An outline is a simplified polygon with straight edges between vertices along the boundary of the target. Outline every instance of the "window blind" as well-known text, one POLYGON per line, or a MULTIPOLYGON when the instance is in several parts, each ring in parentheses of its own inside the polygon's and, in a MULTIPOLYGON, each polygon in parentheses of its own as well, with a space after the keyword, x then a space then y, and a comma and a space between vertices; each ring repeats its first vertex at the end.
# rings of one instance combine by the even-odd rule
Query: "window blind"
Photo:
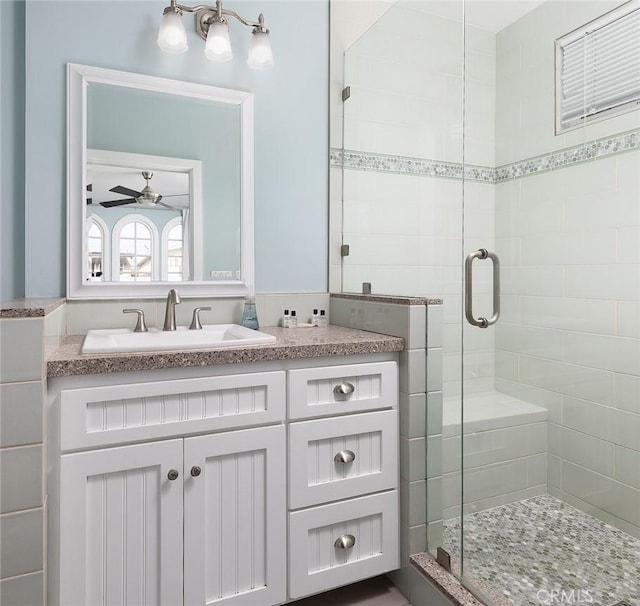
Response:
POLYGON ((556 131, 560 132, 606 114, 636 108, 640 102, 640 4, 634 0, 556 41, 556 68, 558 79, 556 86, 558 98, 556 105, 556 131))

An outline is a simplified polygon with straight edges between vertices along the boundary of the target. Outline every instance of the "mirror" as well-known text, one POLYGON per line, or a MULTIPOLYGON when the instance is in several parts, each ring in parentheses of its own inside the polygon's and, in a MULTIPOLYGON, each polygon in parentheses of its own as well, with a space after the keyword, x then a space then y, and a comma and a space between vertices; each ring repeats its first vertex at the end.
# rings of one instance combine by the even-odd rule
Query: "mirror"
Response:
POLYGON ((242 296, 253 291, 253 97, 251 93, 86 66, 68 64, 68 213, 67 296, 72 299, 164 296, 169 287, 179 287, 181 294, 195 296, 242 296))

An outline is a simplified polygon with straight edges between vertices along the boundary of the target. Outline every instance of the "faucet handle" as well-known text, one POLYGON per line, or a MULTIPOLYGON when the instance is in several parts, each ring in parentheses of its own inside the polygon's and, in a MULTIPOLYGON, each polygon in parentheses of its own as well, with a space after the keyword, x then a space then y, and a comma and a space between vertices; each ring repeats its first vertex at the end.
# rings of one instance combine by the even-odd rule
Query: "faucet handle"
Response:
POLYGON ((148 330, 145 320, 144 315, 144 311, 141 309, 124 309, 123 313, 137 313, 137 320, 136 325, 133 332, 147 332, 148 330))
POLYGON ((200 330, 203 328, 200 319, 200 311, 211 311, 211 307, 196 307, 193 311, 192 321, 189 327, 190 330, 200 330))

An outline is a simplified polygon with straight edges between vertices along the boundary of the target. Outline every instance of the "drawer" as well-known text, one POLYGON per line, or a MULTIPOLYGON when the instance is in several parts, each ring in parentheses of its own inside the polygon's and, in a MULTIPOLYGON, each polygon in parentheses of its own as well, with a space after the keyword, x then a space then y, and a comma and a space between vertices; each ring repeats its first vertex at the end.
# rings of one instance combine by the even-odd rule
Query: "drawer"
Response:
POLYGON ((398 487, 398 423, 396 409, 341 417, 337 419, 321 419, 289 424, 289 503, 291 509, 295 509, 398 487))
POLYGON ((380 408, 397 407, 398 388, 397 365, 394 361, 374 363, 299 369, 289 371, 289 416, 293 419, 297 419, 364 411, 380 408))
POLYGON ((285 371, 272 372, 199 378, 63 390, 60 395, 61 450, 68 450, 107 445, 194 433, 222 430, 285 420, 285 371))
POLYGON ((290 598, 297 598, 330 589, 399 568, 398 491, 383 493, 295 512, 289 514, 289 570, 290 598), (342 548, 336 545, 343 540, 342 548))

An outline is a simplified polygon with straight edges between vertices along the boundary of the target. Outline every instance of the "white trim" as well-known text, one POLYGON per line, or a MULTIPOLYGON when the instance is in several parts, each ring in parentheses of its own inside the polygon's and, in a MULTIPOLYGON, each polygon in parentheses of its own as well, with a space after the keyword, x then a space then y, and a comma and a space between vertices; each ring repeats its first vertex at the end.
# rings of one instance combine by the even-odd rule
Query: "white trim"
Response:
MULTIPOLYGON (((102 235, 102 267, 103 281, 111 281, 112 270, 111 261, 111 234, 107 223, 97 214, 88 215, 87 222, 87 234, 91 223, 95 223, 102 235)), ((83 247, 85 261, 88 256, 87 238, 83 238, 83 247)))
POLYGON ((119 280, 120 272, 120 235, 123 228, 130 223, 139 222, 145 225, 150 230, 151 244, 151 281, 158 281, 160 274, 160 257, 159 253, 160 249, 158 228, 148 217, 138 214, 133 213, 125 216, 118 220, 113 227, 112 236, 112 253, 111 258, 112 274, 113 280, 119 280))
MULTIPOLYGON (((160 258, 161 280, 168 281, 168 240, 171 230, 176 227, 182 225, 182 217, 175 217, 166 223, 162 230, 160 238, 161 255, 160 258)), ((182 273, 183 280, 186 279, 186 275, 188 274, 188 269, 183 265, 182 273)), ((184 236, 183 238, 183 247, 184 245, 184 236)))
MULTIPOLYGON (((154 298, 166 295, 167 284, 162 282, 140 283, 84 283, 84 223, 86 216, 85 203, 87 155, 87 87, 90 82, 196 98, 238 106, 240 111, 241 145, 241 262, 242 276, 240 280, 214 281, 203 281, 202 266, 196 264, 197 257, 192 253, 195 281, 181 283, 180 292, 186 296, 240 297, 254 292, 254 140, 253 93, 137 74, 69 63, 67 67, 67 254, 67 299, 125 298, 154 298)), ((190 190, 194 196, 202 196, 200 173, 191 172, 190 190)), ((202 252, 202 230, 193 230, 193 251, 202 252)), ((193 217, 193 225, 201 225, 201 218, 193 217)))

